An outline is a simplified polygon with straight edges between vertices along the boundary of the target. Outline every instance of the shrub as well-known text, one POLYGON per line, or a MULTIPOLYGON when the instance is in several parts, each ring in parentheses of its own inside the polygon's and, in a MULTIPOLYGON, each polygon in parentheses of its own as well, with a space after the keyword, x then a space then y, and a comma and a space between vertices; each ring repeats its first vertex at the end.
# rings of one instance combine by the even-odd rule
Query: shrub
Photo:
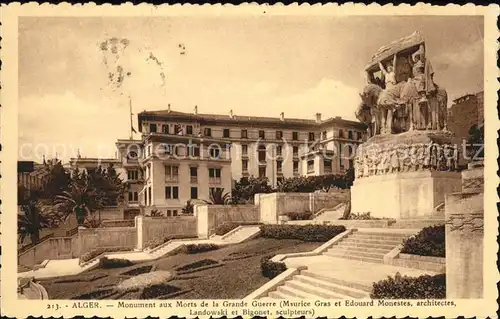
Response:
POLYGON ((130 260, 118 258, 114 258, 102 257, 100 260, 100 267, 103 268, 107 269, 114 268, 119 268, 128 267, 134 264, 130 261, 130 260))
POLYGON ((146 245, 146 247, 148 247, 151 249, 155 248, 171 240, 180 239, 198 238, 197 236, 189 235, 169 235, 171 236, 167 236, 162 239, 160 238, 156 238, 148 241, 146 245))
POLYGON ((220 236, 224 235, 229 232, 235 229, 240 226, 240 225, 241 224, 229 222, 231 223, 224 223, 217 226, 215 230, 215 234, 220 236))
POLYGON ((440 274, 432 276, 428 275, 424 275, 419 277, 415 277, 401 276, 398 272, 394 278, 390 277, 373 284, 373 290, 371 294, 371 299, 442 299, 446 298, 446 281, 445 274, 440 274))
POLYGON ((283 272, 287 269, 286 264, 283 262, 276 262, 272 261, 270 256, 266 256, 262 257, 260 262, 261 270, 263 276, 271 279, 274 278, 283 272))
POLYGON ((208 251, 216 250, 220 248, 218 245, 214 244, 187 244, 189 245, 185 245, 186 248, 186 252, 189 254, 193 254, 200 253, 208 251))
POLYGON ((417 234, 405 240, 401 253, 411 254, 416 255, 424 256, 445 257, 445 225, 437 225, 424 228, 417 234))
POLYGON ((129 251, 130 251, 130 248, 122 247, 108 247, 104 248, 97 248, 90 251, 81 255, 79 259, 79 263, 81 264, 82 263, 87 262, 95 258, 104 253, 110 252, 129 251))
POLYGON ((287 239, 296 239, 311 242, 326 242, 346 230, 345 226, 331 225, 302 225, 304 226, 296 225, 262 225, 260 228, 261 236, 266 238, 287 239))
POLYGON ((306 212, 290 212, 282 214, 283 216, 287 216, 290 220, 311 220, 313 216, 313 213, 309 211, 304 211, 306 212))
POLYGON ((215 230, 215 234, 220 236, 224 235, 240 226, 249 225, 260 225, 263 223, 255 222, 224 222, 216 227, 215 230))
POLYGON ((179 267, 175 270, 180 271, 185 271, 211 265, 218 264, 218 262, 214 260, 210 259, 204 259, 199 261, 198 261, 179 267))

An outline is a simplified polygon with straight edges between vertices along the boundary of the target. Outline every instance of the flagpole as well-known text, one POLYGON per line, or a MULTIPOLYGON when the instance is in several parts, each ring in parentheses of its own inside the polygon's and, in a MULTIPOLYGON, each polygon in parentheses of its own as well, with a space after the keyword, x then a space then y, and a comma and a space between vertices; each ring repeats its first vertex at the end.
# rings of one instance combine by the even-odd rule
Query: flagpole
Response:
POLYGON ((131 98, 129 94, 129 105, 130 121, 130 140, 134 139, 133 138, 133 116, 132 111, 131 98))

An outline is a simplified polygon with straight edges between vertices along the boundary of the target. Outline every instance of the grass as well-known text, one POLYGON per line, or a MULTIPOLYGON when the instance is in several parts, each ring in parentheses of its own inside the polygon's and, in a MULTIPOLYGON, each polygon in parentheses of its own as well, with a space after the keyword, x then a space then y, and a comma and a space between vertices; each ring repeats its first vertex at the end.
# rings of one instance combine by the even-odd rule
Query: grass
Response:
MULTIPOLYGON (((308 242, 292 239, 257 238, 248 242, 222 247, 220 249, 196 254, 180 254, 163 258, 155 261, 146 262, 126 268, 114 269, 97 269, 84 274, 62 277, 55 280, 48 280, 40 282, 48 292, 50 299, 69 299, 73 297, 91 293, 92 291, 108 289, 131 277, 123 276, 126 272, 133 273, 141 271, 132 271, 141 267, 152 266, 156 271, 165 270, 176 273, 176 268, 209 259, 225 264, 220 267, 201 270, 195 274, 179 275, 168 281, 168 285, 190 292, 171 297, 175 299, 241 299, 270 280, 262 275, 260 267, 260 261, 263 256, 271 256, 279 254, 311 251, 323 243, 308 242), (63 279, 76 279, 84 277, 95 278, 89 276, 95 273, 107 275, 94 281, 76 281, 61 283, 56 281, 63 279), (235 260, 234 257, 243 257, 235 260)), ((120 299, 141 298, 141 291, 125 296, 120 299)), ((116 298, 116 294, 109 297, 116 298)), ((146 294, 151 298, 150 292, 146 294)))

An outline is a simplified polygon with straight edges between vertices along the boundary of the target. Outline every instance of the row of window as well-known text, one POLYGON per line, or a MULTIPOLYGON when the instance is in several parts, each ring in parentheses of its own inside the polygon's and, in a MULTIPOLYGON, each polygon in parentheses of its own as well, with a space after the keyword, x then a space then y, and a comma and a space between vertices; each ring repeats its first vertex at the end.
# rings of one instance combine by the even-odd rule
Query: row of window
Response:
MULTIPOLYGON (((184 135, 183 129, 181 125, 177 124, 173 125, 173 130, 170 130, 170 125, 166 124, 162 124, 162 133, 169 134, 184 135)), ((207 137, 212 137, 212 128, 203 128, 203 135, 207 137)), ((150 132, 154 133, 158 131, 158 124, 151 123, 149 127, 150 132)), ((230 129, 224 127, 223 132, 223 138, 231 138, 230 129)), ((193 135, 193 125, 186 125, 186 129, 185 134, 189 135, 193 135)), ((244 139, 248 138, 248 130, 242 128, 240 138, 244 139)), ((275 139, 279 140, 283 139, 283 131, 275 131, 275 139)), ((259 130, 258 135, 260 139, 266 139, 266 132, 263 130, 259 130)), ((308 132, 308 140, 315 140, 315 132, 308 132)), ((299 132, 293 131, 292 134, 292 140, 298 140, 299 132)), ((348 130, 348 139, 353 140, 354 136, 352 130, 348 130)), ((344 138, 344 131, 340 128, 338 138, 344 138)), ((357 132, 357 140, 362 140, 362 132, 357 132)), ((327 131, 322 131, 322 138, 326 140, 327 131)))
MULTIPOLYGON (((200 146, 193 144, 183 145, 159 144, 159 154, 157 154, 161 156, 168 155, 172 155, 181 156, 185 155, 193 157, 200 157, 200 146), (182 152, 181 149, 187 149, 187 151, 182 152)), ((208 149, 209 154, 210 158, 215 159, 221 159, 221 152, 222 148, 217 145, 211 145, 208 149)), ((152 145, 148 145, 146 148, 146 151, 144 155, 145 158, 152 154, 152 145)))
MULTIPOLYGON (((165 186, 165 199, 179 199, 179 186, 165 186)), ((198 187, 190 187, 190 198, 193 199, 198 199, 198 187)), ((209 194, 210 194, 215 190, 219 190, 222 188, 216 187, 210 187, 209 190, 209 194)))

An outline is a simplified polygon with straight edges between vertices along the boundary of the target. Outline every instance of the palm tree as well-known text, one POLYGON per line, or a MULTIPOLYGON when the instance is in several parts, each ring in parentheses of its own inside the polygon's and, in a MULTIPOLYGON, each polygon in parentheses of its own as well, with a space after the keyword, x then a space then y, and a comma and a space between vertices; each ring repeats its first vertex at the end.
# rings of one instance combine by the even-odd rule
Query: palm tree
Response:
POLYGON ((56 196, 56 204, 58 207, 63 209, 64 219, 67 219, 74 212, 79 225, 83 225, 87 216, 98 210, 102 207, 102 196, 91 187, 89 185, 87 180, 76 182, 72 182, 69 191, 64 191, 59 195, 56 196))
POLYGON ((208 201, 204 201, 208 204, 215 205, 227 205, 231 204, 231 196, 229 192, 224 193, 224 189, 222 188, 211 188, 209 196, 210 196, 210 200, 208 201))
POLYGON ((39 203, 35 200, 30 200, 25 204, 21 205, 21 209, 22 213, 18 214, 18 237, 19 243, 23 243, 26 238, 30 237, 32 244, 37 244, 40 240, 40 230, 50 224, 50 219, 54 216, 47 215, 43 213, 43 209, 39 203))

